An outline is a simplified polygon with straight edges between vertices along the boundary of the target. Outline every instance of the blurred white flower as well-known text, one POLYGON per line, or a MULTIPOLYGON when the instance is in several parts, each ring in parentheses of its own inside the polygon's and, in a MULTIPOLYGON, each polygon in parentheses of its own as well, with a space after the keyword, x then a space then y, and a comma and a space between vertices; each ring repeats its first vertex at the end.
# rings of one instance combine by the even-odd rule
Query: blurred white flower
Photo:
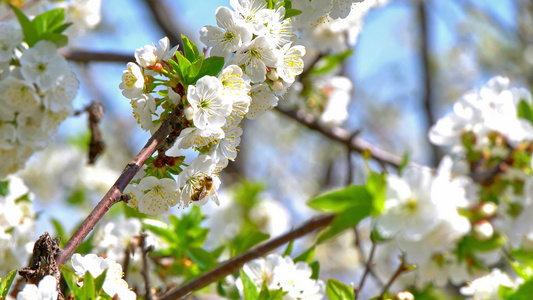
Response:
POLYGON ((57 283, 56 278, 50 275, 47 275, 39 282, 38 287, 32 284, 26 284, 23 290, 17 294, 17 300, 57 300, 58 296, 57 283))
POLYGON ((35 82, 41 90, 48 90, 55 84, 57 79, 70 74, 70 68, 65 58, 57 54, 57 48, 51 41, 41 40, 35 44, 32 48, 27 49, 22 52, 22 56, 20 60, 21 70, 22 76, 27 80, 31 82, 35 82))
POLYGON ((472 299, 480 299, 495 300, 504 299, 499 296, 499 289, 503 286, 513 288, 517 288, 517 283, 513 282, 513 281, 507 274, 502 272, 498 269, 493 269, 489 274, 483 277, 474 280, 466 286, 460 289, 461 294, 468 296, 472 296, 471 300, 472 299))

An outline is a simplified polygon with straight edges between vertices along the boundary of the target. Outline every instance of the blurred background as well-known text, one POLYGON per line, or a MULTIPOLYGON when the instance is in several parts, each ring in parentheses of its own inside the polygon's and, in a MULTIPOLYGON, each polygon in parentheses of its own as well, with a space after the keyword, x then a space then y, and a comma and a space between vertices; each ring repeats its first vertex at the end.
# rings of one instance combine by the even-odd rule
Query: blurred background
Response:
MULTIPOLYGON (((332 74, 347 76, 351 81, 350 99, 347 109, 349 116, 340 126, 379 147, 399 156, 408 155, 412 161, 435 167, 444 152, 429 145, 427 137, 428 127, 451 109, 452 104, 465 92, 481 85, 494 75, 509 76, 513 86, 530 88, 533 84, 533 3, 525 0, 502 1, 498 0, 391 0, 373 8, 363 15, 357 42, 352 46, 353 54, 332 74)), ((70 118, 63 124, 49 149, 35 155, 21 174, 35 195, 34 207, 39 216, 36 236, 57 229, 50 220, 59 221, 67 232, 73 229, 113 183, 124 167, 142 147, 150 135, 142 130, 133 117, 131 106, 118 87, 126 62, 88 62, 70 61, 81 83, 81 89, 74 103, 75 109, 82 109, 94 100, 100 101, 106 109, 102 125, 103 138, 107 146, 106 151, 94 166, 86 166, 86 142, 89 135, 86 114, 70 118)), ((230 207, 235 190, 256 189, 259 199, 269 199, 273 204, 259 210, 278 212, 277 228, 271 229, 277 235, 309 218, 313 213, 305 204, 310 197, 328 189, 365 181, 362 155, 347 151, 346 146, 307 128, 273 109, 257 120, 244 120, 242 141, 238 157, 222 174, 221 209, 209 202, 204 211, 208 214, 230 207)), ((97 51, 132 56, 137 48, 157 42, 167 34, 160 25, 166 23, 176 33, 184 34, 200 47, 199 32, 204 25, 216 25, 215 12, 218 6, 229 6, 229 1, 214 0, 188 1, 113 0, 102 1, 101 20, 95 29, 74 39, 67 50, 97 51), (163 19, 153 13, 163 6, 170 17, 163 19)), ((322 269, 326 272, 342 273, 347 264, 345 259, 322 269)), ((294 110, 310 105, 309 101, 294 105, 294 96, 279 105, 294 110)), ((215 234, 223 236, 233 229, 229 227, 215 234)), ((171 208, 168 214, 181 214, 183 210, 171 208)), ((228 217, 218 222, 231 223, 231 210, 228 217)), ((370 162, 373 168, 381 171, 380 165, 370 162)))

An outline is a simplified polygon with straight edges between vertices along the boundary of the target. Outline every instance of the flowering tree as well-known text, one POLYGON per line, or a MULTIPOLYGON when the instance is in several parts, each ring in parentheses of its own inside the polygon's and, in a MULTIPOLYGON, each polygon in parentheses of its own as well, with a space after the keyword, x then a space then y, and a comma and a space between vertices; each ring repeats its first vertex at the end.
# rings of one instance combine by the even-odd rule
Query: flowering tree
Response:
MULTIPOLYGON (((67 46, 100 23, 100 1, 78 0, 66 2, 9 3, 0 25, 0 155, 2 159, 0 190, 0 274, 0 299, 179 299, 192 293, 200 299, 208 294, 231 299, 446 299, 459 296, 477 299, 528 299, 533 292, 533 242, 532 201, 533 107, 530 92, 499 75, 461 95, 448 113, 439 119, 434 117, 425 1, 416 1, 422 34, 421 45, 428 137, 436 165, 424 166, 379 148, 342 128, 349 118, 348 107, 354 85, 342 71, 361 30, 365 14, 389 1, 232 0, 214 12, 217 24, 204 26, 195 38, 183 36, 168 25, 171 13, 160 1, 146 1, 167 36, 152 45, 139 46, 133 55, 57 49, 67 46), (343 146, 348 150, 347 183, 334 189, 315 188, 307 201, 308 219, 293 228, 289 209, 263 192, 264 185, 234 175, 242 142, 253 124, 269 117, 271 109, 343 146), (117 90, 130 102, 134 120, 150 137, 137 155, 128 154, 120 175, 112 167, 123 145, 110 144, 112 149, 105 151, 104 105, 95 101, 78 111, 72 106, 81 83, 68 60, 120 62, 126 64, 117 90), (52 198, 60 198, 82 212, 72 233, 65 230, 65 220, 49 219, 56 233, 38 232, 34 205, 52 198), (88 113, 90 135, 70 142, 84 150, 54 145, 53 137, 66 118, 88 113), (361 154, 361 180, 354 180, 353 152, 361 154), (88 155, 88 163, 101 165, 87 167, 80 155, 88 155), (104 194, 95 206, 90 198, 104 194), (335 266, 350 273, 333 272, 335 266), (191 41, 198 38, 203 48, 191 41)), ((268 123, 271 134, 288 130, 268 123)), ((268 148, 253 155, 268 158, 268 148)), ((123 135, 122 128, 111 135, 123 135)))

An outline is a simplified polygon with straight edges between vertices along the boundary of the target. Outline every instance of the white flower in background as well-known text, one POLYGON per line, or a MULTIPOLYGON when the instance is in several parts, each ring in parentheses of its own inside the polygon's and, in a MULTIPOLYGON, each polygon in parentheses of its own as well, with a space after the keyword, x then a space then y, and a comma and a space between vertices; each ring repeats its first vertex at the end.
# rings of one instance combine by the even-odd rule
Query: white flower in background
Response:
POLYGON ((222 128, 208 128, 204 130, 192 127, 183 129, 179 136, 180 140, 178 145, 179 149, 185 149, 194 147, 199 148, 213 144, 224 137, 224 132, 222 128))
POLYGON ((245 65, 245 72, 250 78, 252 82, 261 82, 265 81, 267 71, 266 67, 275 67, 279 57, 274 51, 273 45, 270 45, 265 37, 261 36, 256 38, 249 43, 244 44, 243 46, 227 64, 245 65))
POLYGON ((490 274, 483 277, 477 279, 473 281, 466 286, 460 289, 461 294, 468 296, 472 296, 471 300, 472 299, 486 299, 495 300, 502 299, 499 295, 499 289, 503 286, 511 288, 516 288, 518 284, 514 282, 507 274, 502 272, 498 269, 493 269, 490 274))
POLYGON ((12 58, 14 49, 21 43, 23 39, 23 35, 21 29, 10 22, 3 22, 0 26, 0 62, 9 62, 12 58))
POLYGON ((263 15, 261 11, 266 7, 265 1, 261 0, 230 0, 230 4, 234 11, 234 16, 243 22, 251 29, 254 34, 259 34, 264 27, 264 21, 262 17, 263 15))
POLYGON ((107 271, 102 288, 108 295, 113 296, 118 295, 119 299, 137 299, 133 291, 129 290, 127 282, 122 279, 123 272, 122 271, 122 266, 109 258, 105 259, 94 254, 89 254, 82 256, 77 253, 73 254, 71 259, 72 265, 77 276, 81 278, 84 276, 87 271, 95 278, 101 275, 106 269, 107 271))
POLYGON ((217 141, 212 147, 208 154, 213 160, 216 163, 217 167, 216 171, 219 172, 228 165, 228 160, 234 161, 237 155, 237 148, 240 144, 243 131, 240 125, 233 125, 226 124, 222 129, 224 132, 224 137, 217 141))
POLYGON ((122 89, 122 95, 129 99, 139 98, 142 94, 145 82, 142 70, 136 63, 130 62, 127 65, 127 70, 123 71, 122 80, 123 81, 119 84, 119 88, 122 89))
POLYGON ((39 282, 38 287, 32 284, 26 284, 23 290, 17 294, 17 300, 57 300, 58 296, 57 283, 56 278, 50 275, 47 275, 39 282))
POLYGON ((51 87, 45 95, 43 101, 44 106, 49 110, 53 112, 66 111, 72 111, 72 102, 76 95, 79 88, 79 82, 74 73, 70 72, 70 74, 64 76, 56 81, 55 85, 51 87))
POLYGON ((277 73, 279 77, 288 83, 292 83, 295 81, 295 77, 303 72, 304 64, 302 58, 305 54, 305 48, 302 46, 295 46, 291 47, 292 43, 288 43, 279 50, 280 52, 279 57, 281 58, 278 62, 277 69, 277 73))
POLYGON ((377 228, 384 236, 391 237, 401 233, 409 240, 419 240, 436 227, 439 221, 438 217, 440 206, 431 198, 432 177, 429 171, 413 168, 407 168, 401 178, 391 173, 387 178, 387 187, 385 209, 381 215, 377 218, 377 228))
POLYGON ((272 45, 277 47, 281 47, 290 41, 292 34, 290 19, 284 19, 285 13, 285 7, 281 6, 277 10, 267 9, 262 10, 263 14, 263 23, 266 24, 265 27, 260 30, 259 36, 265 36, 269 45, 272 45))
POLYGON ((324 110, 321 115, 319 121, 323 124, 330 127, 340 126, 348 117, 348 106, 351 99, 351 95, 353 86, 351 81, 347 77, 339 76, 335 76, 331 78, 320 88, 327 100, 324 110))
POLYGON ((23 77, 27 80, 36 83, 41 90, 48 90, 54 85, 57 79, 70 74, 70 68, 65 58, 57 54, 57 48, 51 41, 42 40, 38 42, 31 48, 24 50, 20 59, 21 71, 23 77))
POLYGON ((151 215, 161 214, 167 211, 169 206, 173 206, 176 204, 174 200, 178 198, 178 192, 176 183, 173 179, 167 178, 158 179, 152 176, 144 177, 137 186, 142 192, 141 196, 138 200, 138 206, 139 212, 151 215))
POLYGON ((327 11, 330 11, 329 16, 334 19, 341 18, 345 18, 348 16, 352 9, 357 9, 357 6, 352 5, 357 2, 363 2, 363 0, 331 0, 331 8, 327 11))
POLYGON ((170 49, 170 42, 167 36, 163 38, 158 41, 159 46, 157 47, 151 45, 147 45, 141 48, 138 48, 135 52, 135 57, 139 65, 144 68, 149 68, 154 66, 158 62, 162 61, 166 61, 173 57, 179 46, 176 46, 170 49))
POLYGON ((202 207, 202 213, 206 214, 205 223, 207 228, 210 228, 210 233, 207 238, 206 245, 219 245, 232 239, 239 233, 243 223, 243 210, 241 206, 237 204, 229 194, 223 191, 221 191, 218 195, 220 206, 215 207, 210 205, 202 207))
POLYGON ((156 102, 154 97, 150 94, 146 94, 142 93, 138 98, 131 100, 131 104, 133 109, 133 114, 138 124, 140 124, 143 129, 147 131, 152 129, 154 125, 153 126, 152 119, 152 115, 156 109, 156 102))
POLYGON ((220 185, 220 180, 214 171, 216 166, 212 158, 206 155, 200 155, 186 168, 178 175, 178 185, 181 189, 180 199, 181 203, 184 207, 188 207, 189 203, 193 203, 198 206, 204 206, 210 198, 219 206, 217 191, 220 185))
POLYGON ((31 115, 18 115, 17 120, 17 135, 20 142, 21 143, 31 147, 45 147, 53 133, 58 127, 60 123, 67 116, 60 118, 59 116, 44 110, 40 110, 31 115))
POLYGON ((128 249, 130 245, 132 237, 137 236, 142 232, 142 225, 138 218, 129 218, 129 219, 106 223, 104 227, 99 230, 95 236, 95 248, 98 249, 99 253, 104 253, 106 257, 110 258, 116 261, 123 261, 125 253, 125 249, 128 249))
POLYGON ((235 52, 240 49, 243 44, 252 41, 252 31, 250 26, 244 26, 244 22, 236 20, 232 11, 226 7, 219 7, 216 12, 216 18, 218 27, 208 26, 203 27, 200 32, 200 39, 206 46, 211 47, 210 54, 212 56, 219 56, 227 59, 231 53, 235 52))
POLYGON ((279 99, 274 92, 272 92, 269 86, 264 83, 252 85, 251 94, 252 101, 246 117, 250 119, 254 119, 264 114, 267 110, 277 106, 279 99))
POLYGON ((2 112, 0 115, 5 121, 13 121, 15 116, 14 113, 17 112, 24 115, 30 115, 38 110, 41 102, 33 84, 27 81, 12 77, 8 77, 0 82, 0 101, 2 104, 2 112))
POLYGON ((259 230, 268 234, 272 237, 278 236, 287 231, 291 225, 291 217, 290 213, 285 206, 278 201, 268 197, 263 199, 251 209, 249 214, 251 219, 259 226, 259 230))
MULTIPOLYGON (((307 263, 303 262, 294 263, 292 259, 288 256, 283 257, 278 254, 270 254, 265 258, 261 258, 250 261, 243 266, 243 271, 255 282, 260 290, 265 281, 269 290, 277 290, 281 288, 284 293, 283 299, 301 299, 318 300, 324 298, 325 290, 325 283, 321 280, 315 280, 310 278, 312 274, 312 270, 307 263)), ((243 292, 242 280, 238 278, 237 286, 241 293, 243 292)))
POLYGON ((225 118, 231 113, 231 104, 228 99, 222 96, 223 86, 221 82, 218 78, 211 76, 205 76, 197 81, 196 86, 190 85, 188 88, 187 99, 192 107, 194 112, 193 121, 195 127, 203 130, 209 128, 219 128, 223 126, 225 122, 225 118))
POLYGON ((89 30, 94 29, 101 21, 101 0, 73 0, 69 1, 53 2, 52 5, 56 7, 63 8, 66 10, 66 21, 73 23, 65 32, 71 39, 84 34, 89 30))

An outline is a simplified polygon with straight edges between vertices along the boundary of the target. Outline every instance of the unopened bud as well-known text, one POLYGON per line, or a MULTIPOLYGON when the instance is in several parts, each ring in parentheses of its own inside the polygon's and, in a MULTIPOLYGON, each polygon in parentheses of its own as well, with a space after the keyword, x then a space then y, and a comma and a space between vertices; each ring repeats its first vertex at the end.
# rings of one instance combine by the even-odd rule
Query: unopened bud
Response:
POLYGON ((194 114, 194 110, 191 105, 189 105, 185 108, 184 113, 184 114, 186 118, 188 121, 192 121, 194 114))
POLYGON ((482 218, 488 218, 492 217, 496 214, 498 207, 495 203, 491 202, 485 202, 483 203, 482 203, 479 209, 479 213, 482 218))
POLYGON ((267 78, 275 82, 276 81, 280 78, 279 77, 277 73, 276 69, 269 68, 268 70, 267 68, 267 78))
POLYGON ((415 299, 413 294, 408 291, 403 291, 398 293, 392 298, 395 300, 413 300, 415 299))
POLYGON ((283 90, 283 84, 281 80, 277 80, 279 81, 274 81, 272 85, 272 90, 276 92, 279 92, 283 90))
POLYGON ((485 220, 481 220, 481 221, 475 223, 473 227, 473 230, 474 236, 477 240, 481 241, 488 240, 492 238, 494 234, 494 229, 490 222, 489 222, 485 220))
POLYGON ((159 62, 158 62, 154 65, 153 66, 153 71, 158 72, 156 73, 162 72, 160 71, 164 69, 163 65, 159 62))

